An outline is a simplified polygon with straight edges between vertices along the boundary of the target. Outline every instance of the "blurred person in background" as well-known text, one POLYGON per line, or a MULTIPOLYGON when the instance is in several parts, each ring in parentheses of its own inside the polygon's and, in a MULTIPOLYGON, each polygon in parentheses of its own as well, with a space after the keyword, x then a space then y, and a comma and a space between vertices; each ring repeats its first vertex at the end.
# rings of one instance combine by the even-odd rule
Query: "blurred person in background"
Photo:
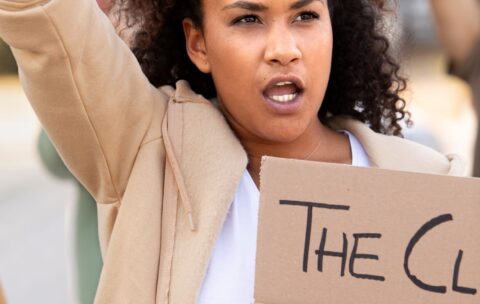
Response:
MULTIPOLYGON (((450 73, 459 77, 466 81, 471 87, 473 95, 474 107, 477 119, 480 121, 480 0, 430 0, 435 18, 438 31, 446 51, 450 59, 450 73)), ((475 146, 473 172, 473 176, 480 177, 480 122, 477 128, 477 138, 475 146)))
POLYGON ((98 234, 97 212, 95 201, 83 186, 77 181, 64 164, 44 130, 41 130, 38 141, 38 150, 43 164, 50 173, 57 178, 75 180, 77 191, 77 200, 71 207, 66 209, 68 228, 67 233, 69 237, 68 247, 72 248, 69 252, 67 263, 68 267, 69 297, 73 303, 85 304, 89 303, 93 303, 99 279, 102 266, 102 262, 98 234))

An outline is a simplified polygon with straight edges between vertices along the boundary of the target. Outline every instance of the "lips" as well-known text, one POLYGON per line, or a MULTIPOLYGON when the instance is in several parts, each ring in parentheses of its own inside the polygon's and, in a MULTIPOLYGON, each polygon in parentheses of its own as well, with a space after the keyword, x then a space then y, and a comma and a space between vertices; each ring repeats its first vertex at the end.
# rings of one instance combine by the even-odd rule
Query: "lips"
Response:
POLYGON ((265 104, 270 113, 277 115, 292 115, 298 113, 302 109, 304 102, 304 95, 305 87, 303 81, 298 77, 294 75, 280 75, 280 76, 271 78, 270 80, 262 92, 265 104))
POLYGON ((303 82, 298 77, 292 76, 281 76, 272 78, 266 86, 263 92, 264 96, 269 99, 275 102, 282 103, 286 103, 293 102, 298 95, 303 91, 304 87, 303 82))

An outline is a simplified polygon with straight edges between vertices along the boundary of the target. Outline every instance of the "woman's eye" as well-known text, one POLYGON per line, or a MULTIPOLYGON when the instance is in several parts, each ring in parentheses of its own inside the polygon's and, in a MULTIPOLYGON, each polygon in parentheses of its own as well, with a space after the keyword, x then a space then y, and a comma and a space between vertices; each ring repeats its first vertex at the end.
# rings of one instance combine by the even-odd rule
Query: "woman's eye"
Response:
POLYGON ((242 23, 259 23, 260 21, 258 17, 254 15, 245 15, 247 16, 242 16, 234 20, 233 24, 242 23))
POLYGON ((313 12, 302 12, 296 17, 295 21, 309 21, 317 19, 319 19, 319 15, 317 13, 313 12))

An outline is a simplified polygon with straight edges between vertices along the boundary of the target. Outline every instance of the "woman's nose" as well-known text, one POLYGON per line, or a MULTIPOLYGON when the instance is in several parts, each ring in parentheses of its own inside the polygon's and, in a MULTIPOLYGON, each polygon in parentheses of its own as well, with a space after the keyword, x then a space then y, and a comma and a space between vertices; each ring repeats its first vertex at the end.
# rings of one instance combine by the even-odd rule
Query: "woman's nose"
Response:
POLYGON ((264 57, 265 61, 271 64, 287 65, 292 62, 298 61, 303 56, 298 46, 297 41, 295 37, 291 31, 285 27, 277 26, 270 30, 266 40, 266 45, 264 57))

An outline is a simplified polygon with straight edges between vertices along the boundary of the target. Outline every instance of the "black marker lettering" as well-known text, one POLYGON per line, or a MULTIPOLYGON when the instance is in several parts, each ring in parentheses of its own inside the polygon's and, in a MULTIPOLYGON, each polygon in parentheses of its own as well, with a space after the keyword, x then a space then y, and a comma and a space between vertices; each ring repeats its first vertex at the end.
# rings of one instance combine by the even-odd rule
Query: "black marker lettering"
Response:
POLYGON ((435 218, 431 220, 425 224, 418 230, 410 241, 405 252, 404 263, 404 269, 406 274, 411 281, 417 286, 423 289, 431 292, 440 293, 446 293, 446 286, 435 286, 427 284, 422 281, 412 274, 409 268, 409 259, 412 252, 414 248, 421 238, 434 228, 446 222, 454 220, 451 214, 445 214, 435 218))
POLYGON ((380 239, 382 234, 372 233, 365 233, 363 234, 353 234, 354 240, 354 244, 350 258, 349 263, 349 271, 352 276, 353 277, 361 279, 365 279, 381 281, 385 281, 385 277, 376 275, 355 273, 354 268, 354 264, 356 259, 366 259, 379 260, 378 255, 366 254, 361 254, 357 253, 359 240, 363 238, 375 238, 380 239))
POLYGON ((304 246, 303 269, 302 267, 303 272, 307 272, 308 268, 309 251, 310 245, 311 231, 312 213, 313 213, 312 209, 313 209, 310 205, 308 208, 307 219, 306 230, 304 246))
POLYGON ((307 207, 307 217, 305 238, 304 245, 304 251, 302 264, 302 268, 303 272, 308 272, 309 249, 310 247, 311 229, 313 213, 313 208, 317 208, 339 210, 343 210, 347 211, 351 208, 349 206, 341 205, 335 205, 320 203, 309 202, 286 200, 280 200, 280 205, 286 205, 307 207))
POLYGON ((460 268, 461 262, 463 255, 463 251, 459 250, 455 264, 454 269, 453 281, 453 285, 452 289, 457 292, 467 294, 475 295, 478 291, 476 289, 458 286, 458 281, 460 268))
POLYGON ((345 233, 343 233, 343 248, 341 252, 327 251, 325 249, 326 240, 327 234, 327 230, 325 227, 323 230, 322 237, 320 243, 319 249, 314 252, 318 255, 318 262, 317 267, 319 272, 323 272, 323 256, 339 257, 342 259, 341 270, 340 275, 343 277, 345 273, 346 264, 347 258, 348 242, 347 237, 345 233))

